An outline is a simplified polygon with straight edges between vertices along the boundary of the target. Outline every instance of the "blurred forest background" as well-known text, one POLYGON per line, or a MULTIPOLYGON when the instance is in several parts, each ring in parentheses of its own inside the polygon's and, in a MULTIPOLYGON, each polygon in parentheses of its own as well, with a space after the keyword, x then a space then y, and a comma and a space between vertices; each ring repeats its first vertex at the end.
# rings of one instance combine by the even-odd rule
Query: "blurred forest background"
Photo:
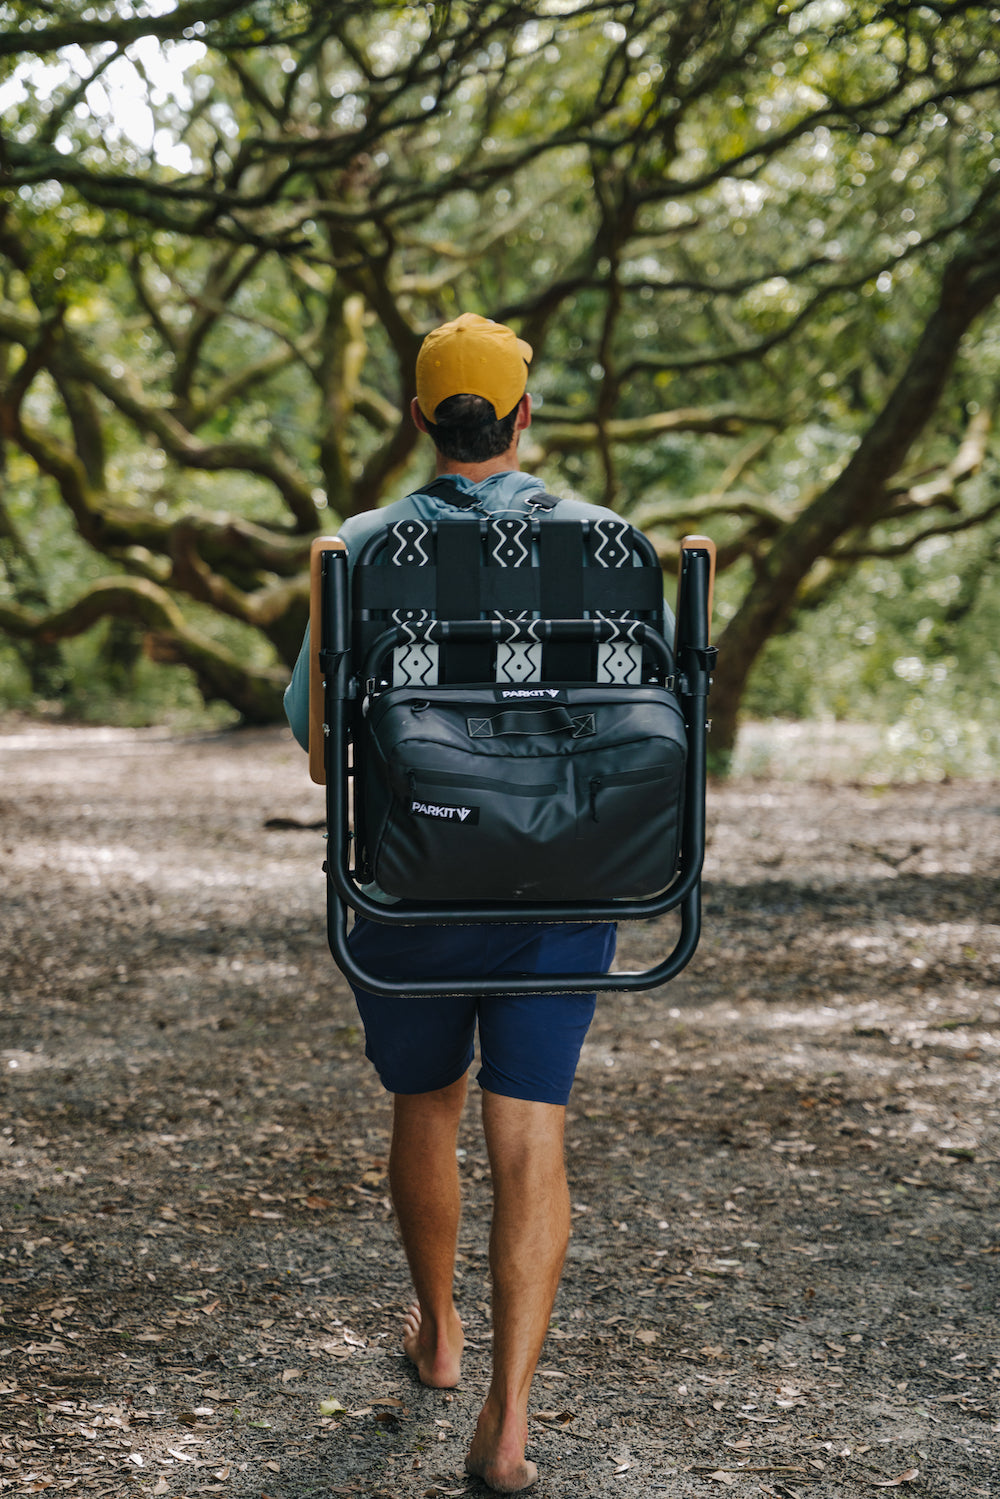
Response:
POLYGON ((331 4, 328 0, 23 0, 0 5, 0 708, 126 724, 272 722, 306 621, 308 542, 355 512, 398 497, 426 477, 429 457, 405 414, 422 333, 463 309, 508 320, 535 346, 535 418, 523 458, 553 489, 609 504, 649 533, 671 573, 684 532, 707 531, 719 544, 715 750, 731 749, 741 717, 881 724, 885 776, 992 775, 1000 752, 1000 496, 996 412, 1000 375, 1000 8, 985 4, 690 0, 331 4))

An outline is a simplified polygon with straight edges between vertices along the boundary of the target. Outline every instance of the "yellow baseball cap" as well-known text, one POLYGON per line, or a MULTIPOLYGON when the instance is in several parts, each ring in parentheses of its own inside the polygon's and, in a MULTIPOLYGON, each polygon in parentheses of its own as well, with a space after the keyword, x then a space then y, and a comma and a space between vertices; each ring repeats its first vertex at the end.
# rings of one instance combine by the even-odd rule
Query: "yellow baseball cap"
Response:
POLYGON ((432 422, 438 405, 452 396, 466 394, 478 396, 492 403, 498 419, 508 416, 525 393, 532 348, 507 326, 472 313, 465 313, 431 331, 424 339, 416 362, 416 387, 418 403, 425 417, 432 422))

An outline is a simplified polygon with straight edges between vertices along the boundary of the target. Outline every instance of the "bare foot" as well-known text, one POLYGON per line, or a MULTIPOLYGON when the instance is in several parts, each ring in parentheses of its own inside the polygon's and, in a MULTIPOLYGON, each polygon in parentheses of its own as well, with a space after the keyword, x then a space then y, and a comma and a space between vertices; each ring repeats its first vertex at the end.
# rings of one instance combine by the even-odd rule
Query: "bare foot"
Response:
POLYGON ((453 1388, 459 1384, 461 1358, 464 1336, 460 1320, 454 1312, 452 1325, 437 1337, 425 1326, 419 1304, 415 1303, 410 1306, 404 1319, 402 1343, 403 1351, 415 1366, 422 1383, 435 1388, 453 1388))
POLYGON ((538 1480, 537 1466, 523 1456, 526 1436, 525 1423, 518 1423, 518 1430, 511 1426, 506 1428, 484 1407, 479 1418, 476 1432, 465 1463, 466 1472, 482 1479, 485 1484, 498 1493, 509 1494, 522 1492, 532 1487, 538 1480))

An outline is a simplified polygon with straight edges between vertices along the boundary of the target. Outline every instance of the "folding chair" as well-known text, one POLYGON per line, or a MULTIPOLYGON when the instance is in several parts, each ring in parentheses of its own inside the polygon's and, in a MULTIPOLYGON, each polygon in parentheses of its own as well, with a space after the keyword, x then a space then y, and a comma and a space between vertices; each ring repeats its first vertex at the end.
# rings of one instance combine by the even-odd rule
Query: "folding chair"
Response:
POLYGON ((675 976, 694 954, 700 936, 701 876, 705 842, 706 704, 716 652, 709 642, 715 547, 706 537, 688 537, 682 542, 674 642, 662 637, 662 571, 650 541, 624 521, 559 519, 541 503, 534 515, 401 521, 375 534, 351 560, 340 538, 316 538, 311 557, 310 775, 327 789, 328 937, 334 958, 349 980, 381 996, 489 995, 498 981, 440 976, 401 983, 360 969, 347 944, 349 911, 389 925, 654 919, 676 909, 681 926, 674 948, 643 972, 505 976, 505 994, 649 989, 675 976))

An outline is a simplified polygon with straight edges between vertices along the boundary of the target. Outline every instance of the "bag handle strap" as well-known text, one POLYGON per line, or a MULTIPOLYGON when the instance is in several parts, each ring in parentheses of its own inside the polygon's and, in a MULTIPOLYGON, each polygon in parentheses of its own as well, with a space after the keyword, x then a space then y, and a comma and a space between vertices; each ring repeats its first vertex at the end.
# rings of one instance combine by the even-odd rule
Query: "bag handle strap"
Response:
POLYGON ((551 705, 538 709, 507 709, 488 715, 467 718, 467 729, 471 738, 481 739, 508 736, 530 736, 569 732, 575 738, 586 737, 595 733, 593 713, 573 715, 562 705, 551 705))

